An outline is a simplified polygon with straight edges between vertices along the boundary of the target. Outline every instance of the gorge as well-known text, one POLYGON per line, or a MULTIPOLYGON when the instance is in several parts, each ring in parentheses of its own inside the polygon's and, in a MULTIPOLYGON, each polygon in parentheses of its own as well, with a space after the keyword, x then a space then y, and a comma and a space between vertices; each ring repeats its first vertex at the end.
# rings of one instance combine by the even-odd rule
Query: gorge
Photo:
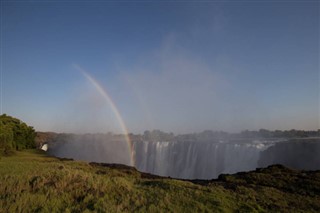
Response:
POLYGON ((254 139, 242 138, 238 139, 228 138, 223 139, 213 138, 209 140, 185 139, 187 138, 164 141, 146 140, 132 138, 131 150, 121 135, 95 134, 76 135, 72 134, 56 134, 44 142, 49 154, 59 157, 92 162, 114 163, 130 165, 133 156, 134 166, 140 171, 158 175, 184 179, 209 179, 216 178, 221 174, 232 174, 238 172, 253 170, 259 167, 265 167, 274 164, 282 164, 291 168, 298 169, 306 169, 313 170, 320 169, 320 139, 316 137, 312 138, 297 138, 293 139, 285 138, 266 138, 254 139))

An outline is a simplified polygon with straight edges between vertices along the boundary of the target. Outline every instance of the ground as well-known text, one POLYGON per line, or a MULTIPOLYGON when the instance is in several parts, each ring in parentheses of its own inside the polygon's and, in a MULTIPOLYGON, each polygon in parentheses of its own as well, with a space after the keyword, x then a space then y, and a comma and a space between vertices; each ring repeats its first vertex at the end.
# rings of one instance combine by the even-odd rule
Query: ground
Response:
POLYGON ((320 171, 299 171, 286 168, 280 165, 276 165, 250 172, 231 175, 220 175, 218 179, 212 180, 179 180, 142 173, 131 167, 116 165, 90 163, 50 157, 40 150, 28 150, 17 152, 11 156, 1 156, 0 163, 0 212, 320 212, 320 171))

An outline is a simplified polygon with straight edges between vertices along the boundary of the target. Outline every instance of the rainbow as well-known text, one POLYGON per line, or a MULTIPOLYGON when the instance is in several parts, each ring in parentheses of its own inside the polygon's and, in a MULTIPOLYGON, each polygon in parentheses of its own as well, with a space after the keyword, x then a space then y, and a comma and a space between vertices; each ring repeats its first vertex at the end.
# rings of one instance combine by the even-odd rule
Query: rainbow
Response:
POLYGON ((91 75, 78 65, 77 64, 73 64, 74 68, 75 68, 80 71, 87 80, 94 86, 97 91, 107 102, 110 105, 111 109, 115 115, 124 134, 125 138, 126 141, 130 150, 130 154, 129 152, 130 158, 130 164, 131 166, 135 166, 134 154, 133 150, 133 146, 131 140, 130 141, 128 130, 118 109, 116 106, 115 102, 113 101, 111 97, 108 93, 106 89, 101 86, 98 81, 94 79, 91 75))

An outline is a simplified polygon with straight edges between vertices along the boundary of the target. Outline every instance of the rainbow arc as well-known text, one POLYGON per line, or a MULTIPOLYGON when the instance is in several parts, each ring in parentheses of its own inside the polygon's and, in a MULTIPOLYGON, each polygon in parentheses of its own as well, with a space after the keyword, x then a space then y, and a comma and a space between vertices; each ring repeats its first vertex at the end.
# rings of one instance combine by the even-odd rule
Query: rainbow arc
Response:
POLYGON ((121 129, 122 129, 126 142, 128 145, 130 153, 129 152, 130 158, 130 165, 135 167, 135 163, 133 155, 133 146, 131 140, 130 141, 128 130, 122 117, 115 103, 110 95, 104 87, 96 80, 86 71, 78 65, 77 64, 73 64, 74 67, 83 74, 83 75, 94 87, 99 94, 106 100, 119 123, 121 129))

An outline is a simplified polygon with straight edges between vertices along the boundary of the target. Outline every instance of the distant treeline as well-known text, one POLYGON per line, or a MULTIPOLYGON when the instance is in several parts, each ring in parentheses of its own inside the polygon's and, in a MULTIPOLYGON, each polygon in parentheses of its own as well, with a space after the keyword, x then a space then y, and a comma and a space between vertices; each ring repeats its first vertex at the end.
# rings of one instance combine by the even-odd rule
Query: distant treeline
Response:
MULTIPOLYGON (((261 139, 284 139, 301 138, 320 137, 320 130, 315 131, 293 130, 287 130, 283 131, 279 130, 272 131, 264 129, 261 129, 257 131, 252 131, 246 130, 239 133, 229 133, 221 131, 216 131, 208 130, 198 133, 184 134, 176 135, 173 133, 168 133, 158 130, 146 131, 142 134, 136 134, 130 133, 129 137, 131 141, 172 141, 183 142, 190 141, 195 142, 197 141, 202 142, 214 141, 218 142, 219 140, 228 141, 236 141, 250 139, 250 140, 261 139)), ((73 138, 77 138, 77 134, 72 134, 48 132, 37 132, 36 143, 38 147, 46 143, 53 143, 58 141, 62 143, 68 141, 73 138)), ((114 134, 110 132, 105 134, 82 134, 82 138, 92 138, 93 135, 95 139, 114 140, 119 140, 124 139, 124 135, 118 134, 114 134)))
POLYGON ((19 150, 31 148, 36 148, 35 139, 36 134, 34 129, 25 123, 18 119, 4 114, 0 116, 0 149, 5 150, 3 151, 7 152, 11 150, 19 150))
POLYGON ((147 141, 204 141, 222 139, 248 139, 246 138, 255 139, 261 139, 284 138, 293 138, 316 137, 320 137, 320 129, 315 131, 295 130, 294 129, 290 130, 284 130, 286 131, 278 130, 272 131, 264 129, 261 129, 257 131, 252 131, 246 130, 239 133, 230 133, 219 131, 206 130, 202 132, 189 134, 175 135, 173 133, 169 133, 163 132, 159 130, 146 131, 142 134, 135 134, 129 133, 131 140, 136 141, 142 140, 147 141))

